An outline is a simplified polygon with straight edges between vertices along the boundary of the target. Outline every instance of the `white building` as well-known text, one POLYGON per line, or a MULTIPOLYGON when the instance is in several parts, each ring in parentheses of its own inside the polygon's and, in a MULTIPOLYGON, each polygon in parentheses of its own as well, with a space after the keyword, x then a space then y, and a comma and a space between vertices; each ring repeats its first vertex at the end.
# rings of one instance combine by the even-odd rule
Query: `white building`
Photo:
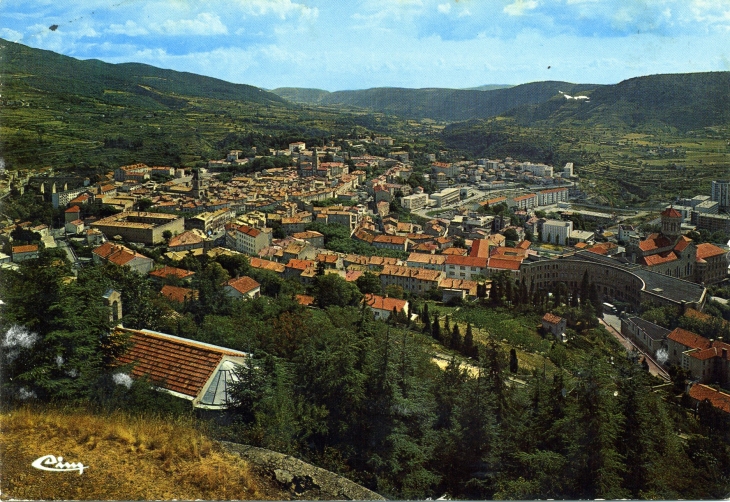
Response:
POLYGON ((401 198, 401 204, 403 208, 413 211, 421 209, 428 206, 429 198, 428 194, 424 193, 417 193, 401 198))
POLYGON ((568 241, 573 230, 573 221, 550 220, 546 220, 542 227, 542 241, 545 242, 560 245, 568 245, 568 241))
POLYGON ((437 207, 443 207, 447 205, 452 204, 460 200, 460 188, 447 188, 438 192, 431 194, 431 199, 435 200, 437 207))
POLYGON ((726 180, 716 180, 712 181, 711 192, 711 200, 719 203, 720 207, 730 207, 730 181, 726 180))

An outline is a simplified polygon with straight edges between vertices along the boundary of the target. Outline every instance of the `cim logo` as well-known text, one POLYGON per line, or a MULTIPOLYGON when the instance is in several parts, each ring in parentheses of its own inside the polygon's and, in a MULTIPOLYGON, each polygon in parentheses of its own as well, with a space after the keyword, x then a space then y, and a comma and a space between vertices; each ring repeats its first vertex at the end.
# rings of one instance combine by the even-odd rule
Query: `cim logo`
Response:
POLYGON ((88 466, 84 466, 83 463, 75 462, 64 462, 62 457, 57 457, 53 455, 45 455, 35 460, 31 465, 35 468, 40 470, 56 472, 69 472, 78 471, 80 475, 83 474, 84 469, 88 468, 88 466))

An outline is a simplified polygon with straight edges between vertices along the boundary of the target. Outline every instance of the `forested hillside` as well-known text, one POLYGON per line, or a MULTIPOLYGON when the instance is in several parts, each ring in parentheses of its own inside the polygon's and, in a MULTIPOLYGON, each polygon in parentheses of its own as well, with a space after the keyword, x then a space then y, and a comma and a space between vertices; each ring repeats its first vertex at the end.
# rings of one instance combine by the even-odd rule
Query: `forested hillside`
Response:
POLYGON ((501 498, 721 498, 727 494, 730 454, 725 438, 728 424, 703 411, 697 422, 674 399, 684 382, 661 386, 596 323, 589 277, 581 284, 580 302, 569 302, 565 291, 532 292, 504 277, 497 277, 490 302, 458 309, 419 303, 414 306, 424 322, 413 323, 397 315, 392 322, 374 321, 369 309, 357 306, 362 291, 335 275, 319 276, 311 289, 321 309, 306 309, 292 299, 298 287, 267 272, 251 270, 245 259, 222 256, 217 260, 187 258, 183 264, 196 272, 197 300, 175 307, 157 296, 149 281, 113 265, 83 268, 75 282, 63 279, 70 271, 62 256, 52 250, 0 277, 0 295, 3 299, 2 402, 91 404, 101 410, 122 408, 132 411, 189 415, 183 401, 151 391, 148 382, 120 385, 122 369, 110 363, 123 347, 123 340, 108 336, 109 323, 102 296, 108 286, 122 291, 125 326, 149 328, 253 353, 250 365, 241 371, 229 420, 207 430, 216 438, 261 446, 309 460, 391 498, 449 497, 478 499, 501 498), (222 281, 238 274, 252 274, 262 285, 263 297, 248 301, 233 301, 222 291, 222 281), (569 318, 569 341, 564 344, 534 330, 546 308, 569 318))

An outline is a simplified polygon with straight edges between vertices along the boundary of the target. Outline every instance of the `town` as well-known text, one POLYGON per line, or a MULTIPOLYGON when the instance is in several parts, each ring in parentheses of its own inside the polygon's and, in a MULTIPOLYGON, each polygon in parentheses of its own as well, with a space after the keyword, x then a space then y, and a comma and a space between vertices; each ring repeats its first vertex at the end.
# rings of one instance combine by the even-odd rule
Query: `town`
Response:
MULTIPOLYGON (((63 213, 63 221, 47 222, 15 221, 3 229, 6 254, 0 254, 2 268, 17 268, 19 262, 37 257, 41 248, 62 248, 76 268, 88 263, 113 263, 162 282, 167 278, 189 279, 193 272, 184 268, 192 257, 245 254, 252 268, 269 271, 305 287, 298 301, 310 306, 316 300, 305 292, 320 274, 335 274, 353 285, 366 273, 376 277, 381 287, 370 301, 407 309, 405 298, 427 298, 445 303, 468 301, 490 294, 492 278, 501 273, 532 290, 545 289, 560 282, 575 291, 586 273, 596 282, 602 305, 612 313, 635 314, 642 303, 702 310, 709 297, 707 287, 728 279, 727 249, 708 242, 696 243, 687 236, 698 231, 730 233, 730 217, 719 212, 730 207, 730 181, 713 181, 711 194, 671 202, 647 232, 625 222, 635 211, 603 212, 579 208, 586 197, 570 162, 561 169, 508 158, 503 160, 450 161, 447 153, 426 155, 427 167, 415 172, 408 153, 386 136, 307 147, 304 142, 289 143, 288 148, 246 158, 241 150, 231 151, 225 159, 208 161, 208 168, 187 170, 141 164, 121 166, 93 184, 87 179, 54 176, 51 169, 44 173, 4 173, 4 188, 21 194, 28 190, 63 213), (387 157, 366 154, 363 142, 390 149, 387 157), (265 167, 274 159, 282 167, 265 167), (114 214, 100 216, 100 208, 114 214)), ((729 383, 727 351, 724 345, 705 363, 716 369, 702 372, 673 353, 666 361, 690 369, 691 380, 729 383)), ((249 277, 231 278, 226 287, 233 297, 253 298, 261 294, 261 285, 249 277)), ((181 304, 196 293, 188 287, 164 285, 159 293, 181 304)), ((672 340, 666 336, 638 346, 653 360, 672 340)), ((690 362, 711 345, 697 340, 680 351, 690 362)), ((623 321, 614 327, 635 337, 636 321, 623 321)), ((721 408, 730 404, 730 396, 717 392, 712 403, 721 408)), ((380 308, 377 315, 388 318, 391 309, 380 308)))

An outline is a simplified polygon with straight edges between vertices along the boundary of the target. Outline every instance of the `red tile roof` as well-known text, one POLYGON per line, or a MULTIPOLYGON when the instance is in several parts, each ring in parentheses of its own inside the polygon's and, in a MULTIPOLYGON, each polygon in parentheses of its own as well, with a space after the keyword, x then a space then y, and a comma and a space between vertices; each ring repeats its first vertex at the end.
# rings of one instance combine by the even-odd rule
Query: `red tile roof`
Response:
POLYGON ((203 238, 199 235, 192 231, 186 231, 176 236, 173 236, 168 242, 168 248, 180 247, 184 246, 200 244, 203 243, 203 238))
POLYGON ((179 303, 185 303, 186 300, 190 300, 196 298, 197 296, 193 290, 189 288, 179 287, 168 285, 166 285, 161 289, 160 294, 173 301, 179 303))
POLYGON ((243 295, 245 295, 250 292, 259 287, 261 287, 259 283, 253 279, 247 276, 242 276, 242 277, 231 279, 226 284, 231 287, 243 295))
POLYGON ((692 242, 693 241, 685 236, 681 236, 677 243, 675 245, 674 250, 680 252, 687 248, 692 242))
POLYGON ((711 343, 708 339, 689 331, 680 328, 676 328, 666 337, 686 347, 704 349, 711 347, 711 343))
POLYGON ((489 241, 484 239, 473 239, 472 245, 469 256, 476 257, 481 257, 485 258, 489 256, 489 241))
POLYGON ((697 259, 704 259, 719 255, 723 255, 727 252, 717 246, 710 243, 697 244, 696 249, 697 249, 696 254, 697 259))
POLYGON ((522 261, 512 259, 496 258, 490 258, 488 266, 490 268, 498 269, 515 270, 519 270, 522 261))
POLYGON ((261 232, 261 231, 255 228, 244 225, 241 225, 236 229, 240 232, 248 235, 252 237, 257 237, 261 232))
POLYGON ((455 255, 448 255, 445 262, 447 266, 448 265, 466 266, 470 267, 485 268, 488 262, 488 258, 484 257, 465 256, 455 255))
POLYGON ((400 299, 388 297, 384 297, 372 294, 366 294, 363 300, 367 305, 374 309, 390 311, 391 313, 394 307, 397 312, 401 312, 408 302, 400 299))
POLYGON ((562 318, 553 314, 548 312, 543 316, 542 320, 552 324, 557 324, 561 322, 562 318))
POLYGON ((65 211, 65 213, 80 213, 81 211, 80 207, 78 206, 72 206, 65 211))
POLYGON ((730 413, 730 395, 716 390, 711 387, 701 384, 695 384, 690 388, 689 395, 692 398, 700 402, 708 399, 713 406, 714 407, 726 413, 730 413))
POLYGON ((150 276, 160 278, 167 278, 174 277, 183 279, 194 275, 194 272, 189 271, 184 269, 173 267, 165 265, 163 268, 151 271, 149 274, 150 276))
POLYGON ((666 237, 662 235, 656 233, 650 235, 644 240, 639 243, 639 248, 644 252, 667 247, 672 245, 670 240, 666 237))
POLYGON ((677 260, 678 256, 672 251, 668 252, 662 253, 642 257, 639 261, 648 266, 653 266, 670 262, 677 260))
POLYGON ((130 334, 130 344, 126 353, 118 359, 121 364, 133 364, 132 376, 139 377, 146 375, 158 385, 168 390, 180 393, 193 398, 199 395, 207 381, 222 360, 224 356, 245 357, 246 353, 169 335, 143 330, 133 330, 122 328, 118 331, 130 334))
POLYGON ((682 213, 670 207, 661 212, 661 216, 676 218, 683 218, 682 213))
POLYGON ((307 306, 313 305, 315 301, 314 297, 309 295, 297 294, 295 298, 300 305, 307 306))
POLYGON ((37 252, 39 248, 38 249, 38 245, 21 245, 19 246, 13 246, 12 249, 12 253, 13 255, 22 253, 26 253, 37 252))

